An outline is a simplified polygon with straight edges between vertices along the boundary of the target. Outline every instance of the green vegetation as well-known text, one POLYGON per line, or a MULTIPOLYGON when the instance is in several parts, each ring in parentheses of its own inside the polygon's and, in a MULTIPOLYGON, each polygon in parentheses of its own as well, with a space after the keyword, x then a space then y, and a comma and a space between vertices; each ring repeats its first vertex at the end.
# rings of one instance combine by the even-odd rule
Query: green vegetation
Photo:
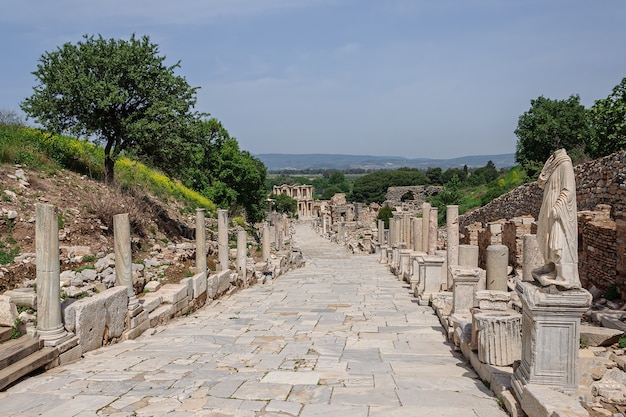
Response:
POLYGON ((579 95, 571 95, 567 100, 553 100, 541 96, 531 102, 531 108, 521 115, 515 132, 518 137, 516 159, 525 169, 531 178, 535 178, 550 155, 559 148, 565 148, 575 164, 582 162, 589 158, 599 158, 626 148, 626 77, 617 84, 607 98, 595 101, 594 105, 587 109, 580 103, 579 95))
POLYGON ((272 210, 273 210, 279 213, 284 213, 293 216, 297 214, 297 201, 287 195, 283 194, 273 194, 269 197, 274 200, 272 204, 272 210))
POLYGON ((385 229, 389 229, 389 219, 393 217, 393 212, 392 208, 388 205, 386 205, 379 209, 377 216, 377 220, 383 220, 385 229))
POLYGON ((626 348, 626 337, 623 337, 619 339, 618 344, 619 348, 622 349, 626 348))
POLYGON ((418 169, 406 168, 402 168, 394 171, 380 171, 365 175, 356 179, 353 186, 353 190, 351 200, 367 203, 375 202, 380 203, 385 202, 387 189, 386 188, 396 186, 425 185, 432 184, 425 173, 418 169))

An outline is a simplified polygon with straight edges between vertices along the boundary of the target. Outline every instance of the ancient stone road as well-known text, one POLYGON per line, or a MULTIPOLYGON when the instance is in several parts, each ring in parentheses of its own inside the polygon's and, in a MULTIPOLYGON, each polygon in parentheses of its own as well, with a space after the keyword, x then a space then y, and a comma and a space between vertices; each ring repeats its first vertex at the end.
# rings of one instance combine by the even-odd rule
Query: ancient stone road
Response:
POLYGON ((296 241, 306 259, 306 267, 289 272, 268 285, 257 285, 211 303, 188 317, 175 320, 156 333, 90 352, 80 361, 28 379, 0 394, 0 415, 5 416, 194 416, 382 416, 504 416, 490 392, 445 341, 437 319, 430 308, 418 306, 410 296, 407 286, 400 282, 372 255, 353 255, 315 235, 308 225, 297 225, 296 241))

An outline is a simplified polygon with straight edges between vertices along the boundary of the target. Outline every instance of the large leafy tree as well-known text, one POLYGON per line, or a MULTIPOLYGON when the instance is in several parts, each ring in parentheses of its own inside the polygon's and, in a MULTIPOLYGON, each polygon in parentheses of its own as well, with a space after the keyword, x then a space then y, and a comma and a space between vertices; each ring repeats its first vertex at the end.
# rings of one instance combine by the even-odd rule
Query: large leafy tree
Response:
POLYGON ((590 136, 590 128, 585 107, 580 102, 580 96, 573 95, 565 100, 553 100, 541 96, 531 101, 531 108, 520 116, 515 133, 518 138, 516 149, 516 161, 528 169, 540 167, 556 149, 565 148, 575 161, 584 158, 587 143, 590 136))
POLYGON ((593 130, 593 138, 590 147, 590 154, 594 157, 601 157, 626 148, 626 78, 623 78, 620 84, 614 87, 611 94, 605 99, 597 100, 593 106, 589 109, 589 115, 593 130))
POLYGON ((21 104, 22 110, 50 131, 90 136, 104 143, 106 180, 112 182, 115 157, 122 151, 131 151, 149 160, 155 149, 160 149, 160 153, 155 155, 157 164, 167 160, 178 148, 185 136, 181 133, 195 115, 190 113, 196 101, 195 95, 197 88, 192 88, 183 77, 175 75, 175 70, 181 64, 165 65, 165 56, 160 56, 158 46, 150 42, 148 35, 138 38, 133 35, 129 40, 107 39, 85 35, 83 39, 75 44, 67 43, 52 52, 45 52, 39 60, 37 70, 33 72, 39 83, 34 88, 34 93, 21 104))

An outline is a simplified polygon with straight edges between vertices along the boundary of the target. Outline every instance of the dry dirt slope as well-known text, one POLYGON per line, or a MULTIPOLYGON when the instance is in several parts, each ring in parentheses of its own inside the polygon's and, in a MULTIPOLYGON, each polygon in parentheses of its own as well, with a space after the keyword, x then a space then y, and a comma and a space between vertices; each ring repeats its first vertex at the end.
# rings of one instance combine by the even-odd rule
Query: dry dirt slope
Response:
MULTIPOLYGON (((10 252, 22 254, 35 252, 35 207, 37 203, 47 203, 55 205, 59 212, 60 246, 89 246, 92 254, 113 252, 112 215, 129 211, 133 236, 134 260, 140 258, 156 245, 166 246, 171 243, 177 243, 193 237, 193 214, 183 214, 182 205, 174 201, 163 202, 141 190, 126 191, 113 187, 108 187, 102 183, 66 170, 61 170, 51 173, 29 167, 10 165, 0 165, 0 252, 0 259, 10 252)), ((15 287, 25 280, 35 278, 35 264, 31 262, 24 263, 18 262, 0 265, 0 293, 15 287)), ((175 281, 178 268, 178 275, 185 274, 189 265, 181 265, 169 271, 168 275, 175 281)), ((81 265, 71 265, 62 261, 61 270, 81 268, 81 265)))

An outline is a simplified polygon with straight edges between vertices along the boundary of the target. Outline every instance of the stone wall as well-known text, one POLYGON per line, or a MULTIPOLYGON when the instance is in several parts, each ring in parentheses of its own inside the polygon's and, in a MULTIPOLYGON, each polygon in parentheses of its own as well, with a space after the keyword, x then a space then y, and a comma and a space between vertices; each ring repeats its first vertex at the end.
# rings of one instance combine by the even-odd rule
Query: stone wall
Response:
MULTIPOLYGON (((578 215, 579 235, 579 273, 582 285, 587 289, 594 285, 604 294, 611 285, 616 284, 617 267, 616 224, 610 217, 610 207, 606 205, 598 205, 599 211, 580 211, 578 215)), ((625 292, 626 288, 619 288, 625 292)))
POLYGON ((414 200, 418 204, 422 204, 425 200, 426 197, 437 195, 444 188, 440 186, 401 186, 399 187, 388 187, 386 195, 386 200, 391 203, 395 204, 400 203, 403 196, 408 193, 412 197, 408 200, 414 200))

